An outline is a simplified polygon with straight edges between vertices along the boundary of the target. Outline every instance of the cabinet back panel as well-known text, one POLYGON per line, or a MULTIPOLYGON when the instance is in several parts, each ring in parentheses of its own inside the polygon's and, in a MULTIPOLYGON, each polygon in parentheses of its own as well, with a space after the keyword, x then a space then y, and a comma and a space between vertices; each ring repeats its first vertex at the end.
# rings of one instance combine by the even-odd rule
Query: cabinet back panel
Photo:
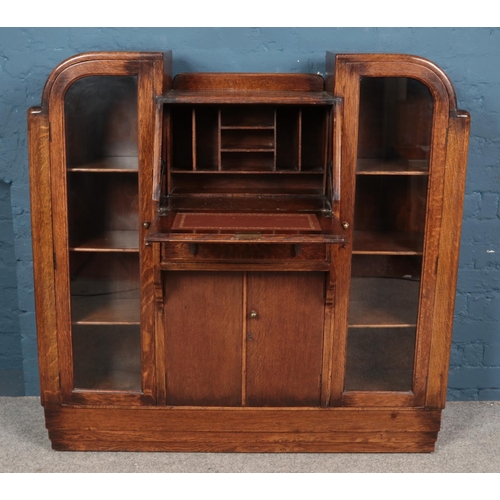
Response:
POLYGON ((269 126, 274 126, 274 106, 239 106, 226 106, 221 107, 221 127, 232 126, 252 127, 269 126))
POLYGON ((327 148, 326 132, 327 130, 327 110, 320 107, 313 107, 309 108, 302 108, 302 129, 301 152, 301 166, 302 170, 320 169, 324 170, 326 166, 327 148))
POLYGON ((359 133, 358 158, 369 158, 392 159, 398 158, 415 159, 424 159, 429 158, 433 108, 433 100, 430 92, 426 85, 412 78, 372 78, 362 78, 360 86, 359 133))
POLYGON ((405 176, 358 176, 356 184, 355 219, 355 230, 380 231, 400 231, 412 233, 420 233, 423 237, 427 196, 427 176, 405 176))
POLYGON ((218 148, 218 108, 211 106, 197 107, 195 112, 196 156, 196 168, 199 169, 217 170, 219 161, 218 148))
POLYGON ((68 176, 68 210, 70 246, 75 246, 106 231, 130 230, 135 231, 139 230, 138 207, 138 185, 137 174, 131 173, 108 173, 98 174, 82 172, 70 172, 68 176))
POLYGON ((104 157, 127 156, 138 156, 137 78, 130 76, 93 76, 82 78, 75 82, 67 91, 65 99, 66 149, 68 167, 80 166, 104 157))
POLYGON ((192 108, 189 106, 177 106, 172 108, 171 112, 172 148, 172 164, 174 169, 185 169, 190 170, 193 166, 193 152, 192 148, 193 136, 193 131, 192 108))
POLYGON ((410 277, 413 279, 419 279, 421 274, 422 262, 422 256, 379 255, 353 255, 352 260, 352 277, 396 277, 394 278, 410 277))
POLYGON ((190 174, 176 173, 171 175, 172 181, 172 192, 179 194, 207 194, 212 193, 245 194, 304 194, 321 195, 323 191, 322 180, 322 175, 314 174, 305 174, 297 175, 284 173, 273 175, 246 174, 236 175, 220 173, 216 174, 190 174))
POLYGON ((295 107, 282 107, 277 109, 276 140, 276 165, 278 170, 298 170, 299 164, 301 129, 301 124, 299 118, 299 110, 295 107))

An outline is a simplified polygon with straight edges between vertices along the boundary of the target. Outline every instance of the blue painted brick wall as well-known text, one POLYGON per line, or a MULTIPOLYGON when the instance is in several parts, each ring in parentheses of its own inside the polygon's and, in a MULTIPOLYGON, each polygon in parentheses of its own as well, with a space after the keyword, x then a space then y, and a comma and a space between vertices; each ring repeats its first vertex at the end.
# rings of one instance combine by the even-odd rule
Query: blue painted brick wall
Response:
POLYGON ((22 362, 21 331, 20 333, 17 289, 16 262, 14 244, 13 219, 10 198, 10 184, 0 180, 0 395, 7 395, 11 396, 24 394, 22 362))
MULTIPOLYGON (((500 399, 500 141, 500 29, 383 28, 271 28, 217 29, 213 28, 89 29, 39 29, 0 29, 0 181, 10 185, 10 215, 14 231, 0 237, 0 244, 13 247, 15 257, 17 285, 17 298, 26 394, 38 394, 30 230, 26 130, 26 109, 39 104, 43 85, 51 70, 64 59, 80 52, 96 50, 157 50, 172 49, 174 53, 174 72, 191 71, 324 72, 324 51, 345 52, 387 52, 416 54, 432 60, 447 72, 455 86, 460 107, 472 113, 472 127, 466 192, 453 346, 448 399, 500 399)), ((0 286, 0 304, 12 297, 13 290, 0 286)), ((12 349, 11 363, 19 362, 19 352, 12 349)))

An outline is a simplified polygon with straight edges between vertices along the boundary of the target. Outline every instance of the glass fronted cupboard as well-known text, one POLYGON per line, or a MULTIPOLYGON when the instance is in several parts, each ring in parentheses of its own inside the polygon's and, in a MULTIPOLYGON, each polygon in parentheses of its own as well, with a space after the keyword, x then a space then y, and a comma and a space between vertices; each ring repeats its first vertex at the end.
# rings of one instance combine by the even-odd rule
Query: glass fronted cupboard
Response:
POLYGON ((77 55, 58 66, 47 80, 41 107, 29 110, 33 242, 42 403, 53 448, 63 450, 276 451, 433 451, 445 401, 469 125, 469 114, 457 110, 453 86, 435 64, 415 56, 371 54, 327 55, 325 76, 304 74, 184 73, 171 78, 171 53, 101 52, 77 55))

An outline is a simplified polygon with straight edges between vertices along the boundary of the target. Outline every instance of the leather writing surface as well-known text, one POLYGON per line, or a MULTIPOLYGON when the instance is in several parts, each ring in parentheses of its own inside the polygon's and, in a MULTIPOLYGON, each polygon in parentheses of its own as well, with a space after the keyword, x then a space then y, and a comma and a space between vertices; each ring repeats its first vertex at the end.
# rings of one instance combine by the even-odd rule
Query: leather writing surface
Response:
POLYGON ((225 230, 289 230, 312 231, 320 231, 321 227, 315 215, 311 214, 263 214, 241 213, 177 213, 171 229, 184 229, 189 230, 202 229, 225 230))

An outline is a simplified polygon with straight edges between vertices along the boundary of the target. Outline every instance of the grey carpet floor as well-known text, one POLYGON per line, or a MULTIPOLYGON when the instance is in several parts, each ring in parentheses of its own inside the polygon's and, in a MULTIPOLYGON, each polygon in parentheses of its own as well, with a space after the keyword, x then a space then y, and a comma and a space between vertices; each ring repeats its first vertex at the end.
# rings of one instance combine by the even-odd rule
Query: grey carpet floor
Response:
POLYGON ((462 473, 479 472, 500 473, 500 402, 449 402, 443 414, 442 427, 435 452, 431 454, 261 454, 189 453, 57 452, 51 450, 44 423, 43 411, 38 398, 28 397, 12 398, 0 397, 0 472, 90 472, 154 472, 158 473, 207 472, 237 473, 242 472, 308 472, 334 473, 343 472, 458 472, 462 473))

